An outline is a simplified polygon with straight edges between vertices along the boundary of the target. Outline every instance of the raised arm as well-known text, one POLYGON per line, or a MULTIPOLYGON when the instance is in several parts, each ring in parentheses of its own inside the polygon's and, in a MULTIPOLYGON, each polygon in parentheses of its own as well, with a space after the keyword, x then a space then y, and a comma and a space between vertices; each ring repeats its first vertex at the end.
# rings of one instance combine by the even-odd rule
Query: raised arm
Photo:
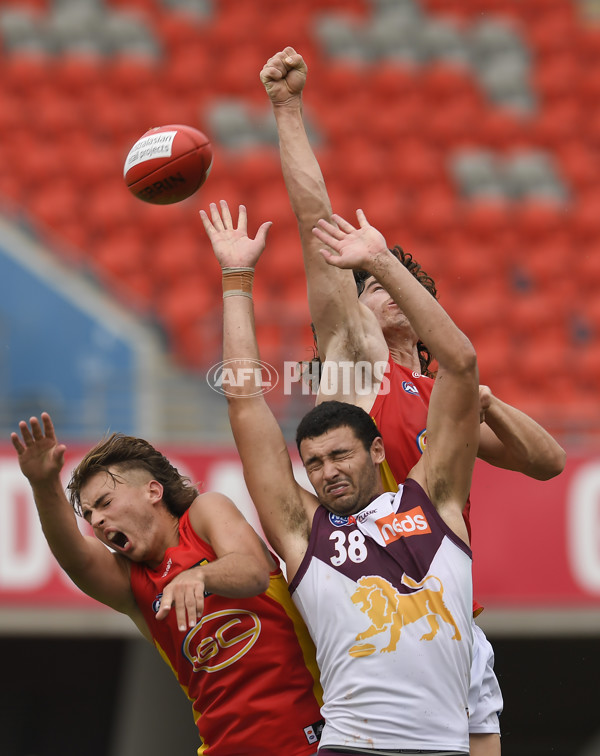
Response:
POLYGON ((423 486, 443 518, 462 538, 467 539, 462 513, 471 484, 471 477, 479 439, 479 416, 478 371, 475 351, 467 338, 455 325, 440 305, 390 252, 382 235, 368 223, 363 212, 359 210, 357 228, 338 216, 333 215, 338 227, 321 220, 314 231, 316 237, 330 246, 333 252, 322 246, 321 252, 328 263, 337 267, 360 268, 367 270, 400 306, 418 337, 426 343, 439 364, 438 374, 431 397, 427 425, 427 443, 424 454, 410 474, 423 486))
POLYGON ((305 553, 313 515, 317 505, 315 498, 301 487, 295 480, 285 439, 256 381, 255 369, 260 358, 255 335, 254 314, 251 290, 254 267, 264 248, 269 224, 262 224, 255 239, 248 238, 245 207, 240 206, 237 228, 233 223, 227 204, 222 201, 219 210, 215 204, 210 205, 210 217, 201 210, 202 221, 222 270, 224 291, 223 361, 238 379, 223 387, 227 397, 231 427, 242 463, 247 487, 256 507, 267 539, 286 564, 289 580, 293 576, 305 553))
POLYGON ((562 472, 566 461, 566 452, 546 430, 528 415, 495 397, 487 386, 480 386, 480 397, 481 411, 484 422, 481 427, 481 432, 478 456, 483 460, 497 467, 520 472, 538 480, 549 480, 562 472))
POLYGON ((64 461, 65 445, 58 443, 50 415, 42 413, 41 422, 35 417, 30 418, 29 425, 24 421, 19 422, 20 436, 13 432, 11 438, 22 472, 29 480, 44 534, 53 554, 62 568, 79 588, 91 597, 131 617, 143 632, 144 624, 130 588, 128 563, 126 559, 111 552, 96 538, 85 536, 80 532, 73 509, 65 495, 60 476, 64 461))
POLYGON ((319 253, 320 242, 312 235, 312 229, 319 219, 331 220, 332 210, 323 175, 308 138, 303 120, 302 105, 302 92, 307 78, 307 67, 302 57, 291 47, 287 47, 267 61, 259 76, 271 101, 278 131, 282 171, 292 208, 297 218, 306 272, 309 308, 317 336, 319 353, 322 360, 359 359, 379 360, 387 359, 387 347, 374 322, 371 313, 359 304, 352 270, 330 268, 319 253))

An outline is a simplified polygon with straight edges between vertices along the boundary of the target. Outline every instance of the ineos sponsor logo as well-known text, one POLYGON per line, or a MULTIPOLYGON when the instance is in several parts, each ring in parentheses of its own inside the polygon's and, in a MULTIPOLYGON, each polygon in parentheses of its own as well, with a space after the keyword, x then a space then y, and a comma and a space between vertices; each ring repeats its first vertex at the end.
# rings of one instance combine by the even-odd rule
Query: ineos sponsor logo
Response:
POLYGON ((235 389, 243 387, 249 383, 252 390, 244 392, 243 396, 252 397, 267 393, 276 387, 279 381, 278 373, 272 365, 263 361, 251 359, 231 359, 213 365, 209 370, 206 377, 207 383, 214 391, 225 396, 237 396, 235 389))

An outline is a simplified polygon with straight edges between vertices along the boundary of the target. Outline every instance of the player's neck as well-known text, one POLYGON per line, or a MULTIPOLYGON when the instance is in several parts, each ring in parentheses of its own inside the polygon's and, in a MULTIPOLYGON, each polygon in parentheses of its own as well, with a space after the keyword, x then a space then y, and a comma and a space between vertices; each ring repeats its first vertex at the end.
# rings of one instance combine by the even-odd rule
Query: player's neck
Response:
POLYGON ((416 348, 412 351, 404 348, 390 346, 389 349, 390 356, 395 363, 401 366, 412 370, 415 372, 421 372, 421 367, 420 362, 416 348))

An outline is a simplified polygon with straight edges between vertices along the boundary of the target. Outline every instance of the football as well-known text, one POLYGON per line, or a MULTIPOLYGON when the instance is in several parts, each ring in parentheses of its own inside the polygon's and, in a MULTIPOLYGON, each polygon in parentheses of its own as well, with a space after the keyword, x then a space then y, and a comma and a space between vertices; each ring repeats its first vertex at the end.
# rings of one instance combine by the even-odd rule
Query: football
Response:
POLYGON ((205 134, 190 126, 175 124, 152 128, 143 134, 134 144, 127 155, 124 166, 124 178, 128 188, 139 199, 150 203, 162 205, 176 203, 189 197, 203 185, 208 177, 212 166, 213 157, 211 143, 205 134))

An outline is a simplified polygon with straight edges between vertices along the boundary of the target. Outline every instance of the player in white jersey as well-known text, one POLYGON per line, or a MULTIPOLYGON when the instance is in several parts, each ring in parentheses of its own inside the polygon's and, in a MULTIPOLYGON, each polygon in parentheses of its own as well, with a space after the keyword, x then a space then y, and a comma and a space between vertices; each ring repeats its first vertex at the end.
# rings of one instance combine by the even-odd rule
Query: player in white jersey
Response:
POLYGON ((469 493, 479 434, 478 370, 474 348, 438 304, 389 251, 385 240, 358 210, 358 229, 336 215, 337 227, 321 220, 314 234, 335 252, 322 251, 329 264, 369 270, 386 290, 397 288, 403 303, 403 310, 418 336, 426 340, 440 367, 431 396, 427 421, 428 442, 423 454, 396 495, 384 492, 378 467, 385 459, 384 443, 369 415, 355 405, 327 401, 312 409, 299 424, 297 435, 298 450, 316 495, 296 482, 286 442, 261 392, 251 293, 254 267, 264 247, 269 224, 262 224, 255 239, 248 238, 245 209, 241 206, 237 228, 224 201, 220 211, 215 204, 201 217, 223 272, 224 306, 224 357, 230 378, 223 377, 232 428, 243 465, 245 478, 270 543, 286 563, 292 594, 316 643, 323 687, 325 725, 319 750, 321 756, 337 753, 387 754, 393 752, 456 756, 468 755, 468 694, 472 646, 471 621, 471 555, 462 511, 469 493))

